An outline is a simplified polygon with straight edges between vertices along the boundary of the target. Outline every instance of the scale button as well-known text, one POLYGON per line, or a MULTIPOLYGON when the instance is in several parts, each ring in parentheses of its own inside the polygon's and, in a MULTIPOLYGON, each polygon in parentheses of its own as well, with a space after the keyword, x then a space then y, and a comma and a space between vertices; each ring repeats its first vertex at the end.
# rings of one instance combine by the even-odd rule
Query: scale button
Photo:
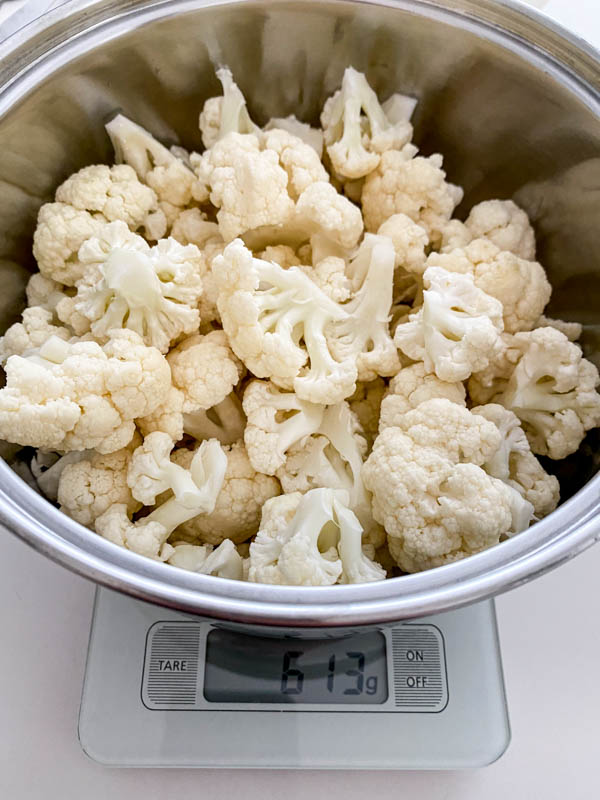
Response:
POLYGON ((149 708, 158 709, 187 708, 196 704, 200 637, 200 625, 196 623, 158 622, 149 629, 147 636, 144 672, 142 690, 143 703, 149 708))
POLYGON ((434 712, 442 710, 446 705, 448 697, 443 638, 439 629, 432 625, 422 625, 404 624, 392 630, 392 651, 394 667, 394 694, 396 707, 402 710, 417 712, 434 712))

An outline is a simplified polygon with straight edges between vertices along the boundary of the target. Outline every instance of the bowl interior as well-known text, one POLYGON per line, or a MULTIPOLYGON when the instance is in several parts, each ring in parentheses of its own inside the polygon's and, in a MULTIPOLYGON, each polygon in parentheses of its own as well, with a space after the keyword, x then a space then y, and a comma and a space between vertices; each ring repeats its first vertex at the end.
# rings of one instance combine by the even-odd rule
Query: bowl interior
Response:
MULTIPOLYGON (((600 133, 597 88, 586 85, 516 37, 503 37, 499 29, 450 10, 462 3, 407 0, 381 5, 358 2, 259 2, 198 4, 183 0, 126 4, 100 2, 96 25, 84 33, 57 31, 54 51, 40 44, 41 59, 36 72, 27 72, 0 90, 0 331, 17 318, 24 304, 23 288, 29 271, 35 269, 30 248, 37 210, 66 176, 86 164, 111 161, 112 153, 103 124, 118 108, 167 143, 179 143, 190 149, 201 149, 197 118, 204 99, 221 91, 213 69, 227 63, 248 100, 250 112, 258 122, 292 113, 315 124, 324 99, 339 85, 344 68, 350 64, 363 71, 382 99, 396 90, 416 96, 415 140, 424 154, 442 152, 449 179, 465 188, 465 199, 457 214, 464 217, 472 204, 487 198, 513 198, 528 211, 536 228, 539 257, 555 289, 548 314, 583 323, 585 355, 600 364, 600 226, 600 133)), ((591 433, 578 453, 560 464, 544 464, 560 476, 564 500, 583 486, 598 469, 598 436, 591 433)), ((17 69, 7 61, 3 78, 17 69)))

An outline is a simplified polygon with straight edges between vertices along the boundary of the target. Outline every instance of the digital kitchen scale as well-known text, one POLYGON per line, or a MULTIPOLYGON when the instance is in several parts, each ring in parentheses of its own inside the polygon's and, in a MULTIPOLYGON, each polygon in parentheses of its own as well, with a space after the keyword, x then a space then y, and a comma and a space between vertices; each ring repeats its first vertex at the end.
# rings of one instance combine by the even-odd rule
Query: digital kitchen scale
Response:
POLYGON ((499 757, 507 747, 510 736, 493 600, 432 617, 328 638, 312 639, 306 630, 282 631, 280 637, 252 636, 221 623, 171 611, 98 588, 96 598, 79 720, 79 739, 86 754, 102 764, 114 766, 406 769, 453 769, 486 765, 499 757))

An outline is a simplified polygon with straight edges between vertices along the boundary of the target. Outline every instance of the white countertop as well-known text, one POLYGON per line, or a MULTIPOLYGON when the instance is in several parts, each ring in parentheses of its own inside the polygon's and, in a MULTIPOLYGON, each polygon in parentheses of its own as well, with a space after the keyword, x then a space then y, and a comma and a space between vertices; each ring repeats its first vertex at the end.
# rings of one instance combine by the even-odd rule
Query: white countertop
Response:
POLYGON ((16 539, 0 532, 3 544, 0 589, 0 628, 2 635, 0 666, 0 796, 6 800, 71 799, 160 800, 241 796, 248 800, 343 797, 347 800, 382 799, 410 796, 425 800, 515 800, 592 800, 600 795, 598 759, 600 752, 600 638, 597 631, 600 614, 600 545, 550 574, 496 600, 513 738, 507 753, 491 767, 473 771, 426 773, 377 772, 255 771, 105 769, 88 760, 77 742, 77 720, 94 590, 93 586, 37 554, 16 539))
MULTIPOLYGON (((590 800, 600 796, 600 774, 597 761, 600 754, 600 637, 597 632, 600 613, 600 547, 595 547, 557 571, 496 600, 513 738, 508 751, 496 764, 478 771, 426 773, 202 771, 182 770, 110 770, 90 762, 80 749, 77 739, 77 720, 94 591, 93 586, 43 558, 12 537, 0 532, 3 544, 0 589, 0 797, 10 800, 35 800, 39 798, 156 800, 242 796, 247 800, 283 796, 287 800, 310 797, 378 798, 417 797, 421 800, 530 800, 590 800)), ((530 0, 586 38, 600 42, 600 0, 530 0)))

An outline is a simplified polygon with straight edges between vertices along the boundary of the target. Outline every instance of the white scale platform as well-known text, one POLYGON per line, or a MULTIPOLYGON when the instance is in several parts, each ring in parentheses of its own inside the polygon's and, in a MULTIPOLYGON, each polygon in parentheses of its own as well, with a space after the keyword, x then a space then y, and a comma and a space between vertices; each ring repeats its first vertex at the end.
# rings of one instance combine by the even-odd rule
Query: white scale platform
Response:
POLYGON ((103 589, 97 591, 79 722, 79 739, 86 754, 100 763, 113 766, 405 769, 453 769, 486 765, 500 756, 508 745, 510 736, 493 600, 455 611, 375 630, 350 632, 342 638, 307 639, 307 631, 282 632, 281 638, 251 637, 221 624, 143 603, 103 589))

